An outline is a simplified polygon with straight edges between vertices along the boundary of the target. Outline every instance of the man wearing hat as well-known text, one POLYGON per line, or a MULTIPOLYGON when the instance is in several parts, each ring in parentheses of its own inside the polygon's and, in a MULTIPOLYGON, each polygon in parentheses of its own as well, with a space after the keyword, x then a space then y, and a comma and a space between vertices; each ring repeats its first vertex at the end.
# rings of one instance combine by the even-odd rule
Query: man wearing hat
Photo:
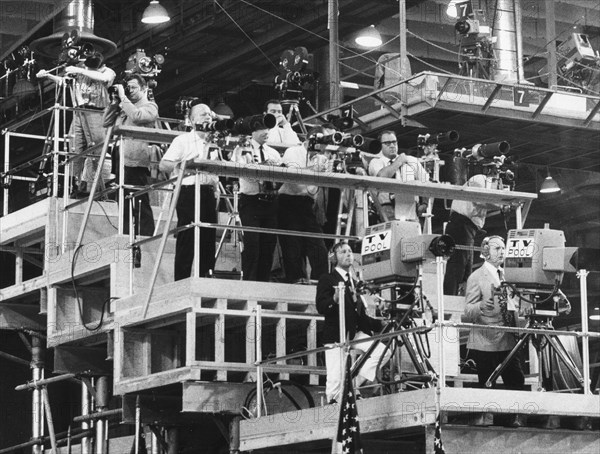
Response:
MULTIPOLYGON (((240 189, 239 212, 241 223, 245 227, 277 228, 277 204, 276 191, 272 182, 240 177, 239 182, 240 189)), ((244 231, 244 236, 242 256, 242 265, 243 279, 269 282, 274 250, 276 245, 276 238, 275 234, 244 231)), ((256 123, 248 146, 238 146, 233 150, 232 161, 247 165, 280 165, 282 161, 278 151, 266 145, 269 129, 263 123, 256 123)))

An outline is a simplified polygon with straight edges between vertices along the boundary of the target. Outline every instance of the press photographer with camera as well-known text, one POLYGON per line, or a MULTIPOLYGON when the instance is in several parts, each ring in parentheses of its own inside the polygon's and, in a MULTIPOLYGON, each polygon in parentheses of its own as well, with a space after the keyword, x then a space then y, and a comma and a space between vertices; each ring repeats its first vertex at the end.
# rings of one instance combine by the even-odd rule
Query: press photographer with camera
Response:
MULTIPOLYGON (((138 74, 131 74, 125 80, 126 88, 121 84, 115 84, 111 88, 114 93, 110 104, 104 111, 103 122, 104 128, 112 125, 121 126, 134 126, 152 128, 156 127, 158 116, 158 106, 153 101, 149 101, 147 96, 148 88, 146 80, 138 74)), ((118 157, 124 161, 124 185, 145 186, 149 184, 151 154, 148 142, 123 137, 119 146, 118 157)), ((136 235, 152 236, 154 232, 154 218, 147 193, 135 198, 134 213, 134 227, 136 235)), ((129 202, 124 200, 124 232, 129 234, 129 202)), ((112 169, 114 173, 118 173, 118 166, 112 169)), ((126 195, 134 191, 125 190, 126 195)))
MULTIPOLYGON (((40 70, 35 76, 40 79, 48 78, 59 84, 72 82, 72 97, 73 107, 85 108, 89 111, 75 110, 69 131, 69 135, 72 139, 72 152, 78 155, 83 155, 88 147, 104 142, 105 132, 102 119, 102 112, 110 103, 108 88, 113 82, 116 76, 115 72, 104 64, 104 59, 102 53, 95 51, 83 61, 76 65, 67 65, 62 72, 63 76, 56 76, 45 70, 40 70), (93 110, 98 112, 89 112, 93 110)), ((87 194, 87 182, 93 181, 97 165, 97 159, 74 156, 72 160, 72 175, 75 181, 75 186, 70 195, 75 198, 87 194), (82 177, 85 173, 87 180, 82 177)), ((100 148, 95 154, 100 155, 100 148)))
MULTIPOLYGON (((189 119, 195 127, 191 131, 175 138, 162 158, 160 164, 160 170, 167 172, 173 177, 179 174, 179 169, 183 162, 199 159, 206 160, 211 159, 209 152, 209 144, 206 131, 201 130, 203 125, 212 121, 217 117, 206 104, 196 104, 190 108, 189 119)), ((194 254, 198 253, 200 269, 200 276, 204 277, 215 265, 215 250, 216 232, 213 228, 200 228, 200 244, 195 248, 195 230, 191 228, 177 232, 174 271, 175 281, 180 280, 191 276, 194 254)), ((216 199, 219 180, 218 176, 204 172, 199 172, 200 184, 200 222, 217 223, 217 208, 216 199)), ((177 227, 181 227, 194 222, 195 216, 195 176, 191 175, 183 178, 181 189, 176 207, 177 213, 177 227)))
MULTIPOLYGON (((315 199, 319 189, 317 186, 304 184, 284 183, 279 190, 278 218, 279 228, 286 230, 292 230, 322 234, 322 229, 317 220, 314 209, 315 199)), ((306 277, 306 258, 310 264, 311 270, 311 279, 315 280, 327 272, 327 250, 323 239, 314 236, 300 237, 281 235, 279 239, 282 251, 286 281, 292 283, 306 277)), ((291 147, 286 150, 283 156, 283 162, 289 169, 308 169, 322 172, 327 170, 328 157, 322 153, 315 153, 310 159, 308 150, 310 139, 318 134, 327 135, 333 134, 336 130, 326 125, 315 127, 308 131, 307 138, 302 145, 291 147)))
MULTIPOLYGON (((429 177, 427 172, 416 157, 403 153, 398 153, 398 142, 395 133, 389 129, 379 133, 378 139, 382 144, 381 152, 370 161, 368 172, 370 176, 386 178, 395 178, 402 182, 416 181, 427 182, 429 177)), ((396 193, 392 195, 384 192, 378 192, 378 198, 387 220, 418 220, 416 207, 418 203, 417 196, 396 193)))
MULTIPOLYGON (((325 316, 323 331, 321 341, 324 346, 346 341, 340 338, 340 328, 339 317, 340 305, 343 305, 346 332, 346 336, 351 340, 365 339, 373 335, 373 332, 381 329, 380 321, 368 316, 365 305, 357 290, 358 283, 352 278, 351 271, 354 260, 354 255, 350 245, 340 241, 334 245, 330 251, 328 257, 334 269, 329 273, 323 274, 319 280, 316 293, 316 304, 318 312, 325 316), (345 284, 344 301, 340 302, 336 287, 341 283, 345 284)), ((341 359, 341 347, 325 350, 325 359, 327 372, 326 389, 327 402, 331 404, 339 401, 342 388, 341 372, 344 363, 341 359)), ((374 382, 376 378, 377 366, 384 355, 386 356, 380 363, 385 364, 389 358, 389 350, 385 349, 383 343, 378 343, 359 371, 354 383, 358 387, 367 380, 374 382)), ((351 347, 364 352, 369 350, 374 341, 366 341, 351 347)))
MULTIPOLYGON (((276 191, 272 182, 266 181, 261 181, 240 177, 239 182, 240 189, 239 210, 240 219, 243 226, 258 227, 273 229, 277 227, 277 206, 276 191)), ((270 278, 274 251, 276 244, 276 235, 269 233, 260 233, 244 231, 244 245, 242 253, 242 268, 244 280, 251 280, 268 282, 270 278)), ((263 165, 281 165, 281 157, 275 149, 266 145, 269 129, 263 121, 258 119, 252 121, 252 129, 251 138, 247 146, 237 146, 233 151, 231 161, 246 165, 250 164, 263 165)))
POLYGON ((273 115, 276 117, 277 123, 275 127, 269 130, 267 141, 267 143, 273 143, 290 145, 302 143, 301 141, 284 114, 282 105, 280 101, 276 99, 270 99, 265 104, 264 113, 273 115))
MULTIPOLYGON (((482 230, 485 224, 488 211, 502 208, 498 205, 489 203, 478 203, 462 200, 452 200, 450 216, 444 232, 453 238, 458 245, 473 247, 477 233, 482 230)), ((455 250, 447 261, 444 279, 444 295, 458 295, 460 284, 466 281, 472 271, 473 261, 473 252, 469 250, 455 250)), ((488 187, 486 175, 478 174, 473 176, 466 182, 465 187, 484 188, 488 187)))

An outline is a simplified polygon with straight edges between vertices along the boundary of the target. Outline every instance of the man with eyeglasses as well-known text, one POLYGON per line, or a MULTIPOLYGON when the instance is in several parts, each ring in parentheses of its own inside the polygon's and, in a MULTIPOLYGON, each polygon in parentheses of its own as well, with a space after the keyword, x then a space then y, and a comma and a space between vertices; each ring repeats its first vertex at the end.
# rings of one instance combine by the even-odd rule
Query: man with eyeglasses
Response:
MULTIPOLYGON (((156 127, 158 116, 158 107, 156 103, 148 99, 148 88, 146 80, 138 74, 132 74, 126 78, 126 88, 119 84, 115 84, 117 94, 105 111, 103 121, 105 127, 122 125, 152 128, 156 127)), ((119 149, 119 158, 124 160, 124 185, 145 186, 149 184, 151 156, 148 142, 123 137, 119 149)), ((152 236, 154 232, 154 218, 147 193, 135 198, 134 211, 134 228, 136 235, 152 236)), ((129 203, 127 198, 124 202, 124 233, 129 233, 129 203)), ((113 169, 113 173, 117 173, 118 169, 113 169)), ((126 194, 133 191, 125 190, 126 194)))
MULTIPOLYGON (((407 155, 403 152, 398 155, 398 145, 397 138, 394 132, 390 130, 380 132, 378 138, 382 144, 382 151, 369 162, 369 175, 386 178, 395 178, 402 182, 416 181, 427 182, 429 178, 426 171, 416 157, 407 155)), ((418 202, 418 196, 397 193, 393 194, 379 192, 378 197, 384 216, 389 220, 395 219, 402 220, 418 220, 416 206, 418 202)))

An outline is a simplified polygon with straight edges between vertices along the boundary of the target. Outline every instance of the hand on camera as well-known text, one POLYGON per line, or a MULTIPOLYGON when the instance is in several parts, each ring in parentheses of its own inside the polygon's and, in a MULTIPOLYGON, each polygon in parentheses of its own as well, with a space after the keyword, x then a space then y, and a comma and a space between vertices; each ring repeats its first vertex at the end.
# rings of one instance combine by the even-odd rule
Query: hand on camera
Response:
POLYGON ((82 68, 80 68, 76 66, 67 66, 65 69, 65 73, 68 75, 74 75, 79 74, 82 72, 82 68))

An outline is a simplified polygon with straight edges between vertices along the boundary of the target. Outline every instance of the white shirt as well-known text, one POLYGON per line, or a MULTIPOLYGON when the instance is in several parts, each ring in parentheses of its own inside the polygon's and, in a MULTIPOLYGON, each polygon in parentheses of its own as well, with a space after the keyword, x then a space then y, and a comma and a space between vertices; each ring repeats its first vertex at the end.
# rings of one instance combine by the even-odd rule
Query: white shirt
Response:
MULTIPOLYGON (((261 160, 260 151, 260 144, 253 139, 251 139, 252 154, 248 153, 244 154, 240 153, 235 153, 232 157, 232 161, 250 165, 260 165, 261 160)), ((240 177, 239 179, 240 191, 241 194, 250 195, 255 195, 260 193, 260 181, 258 180, 240 177)), ((276 165, 281 164, 281 157, 277 151, 265 144, 263 147, 263 153, 266 161, 270 161, 276 165)))
MULTIPOLYGON (((418 158, 406 154, 406 163, 401 166, 395 174, 394 178, 402 182, 416 181, 427 182, 429 178, 428 174, 421 164, 418 158)), ((417 215, 415 206, 418 200, 418 196, 397 193, 394 194, 395 200, 395 219, 417 219, 417 215)), ((378 156, 372 159, 369 164, 369 176, 376 176, 382 168, 390 165, 390 160, 381 151, 378 156)), ((381 192, 377 195, 380 203, 389 203, 390 199, 389 194, 381 192)))
MULTIPOLYGON (((453 200, 451 206, 451 210, 466 217, 472 221, 474 225, 481 229, 484 227, 488 209, 498 208, 499 206, 494 204, 476 203, 463 200, 453 200)), ((485 175, 477 174, 470 178, 464 186, 468 187, 483 188, 491 188, 485 175)))
MULTIPOLYGON (((327 159, 323 154, 316 154, 309 162, 308 157, 308 151, 304 145, 298 145, 287 149, 283 156, 282 161, 291 173, 296 169, 302 169, 314 166, 320 164, 324 171, 327 159)), ((308 196, 315 198, 318 190, 318 186, 292 183, 284 183, 279 190, 279 194, 283 194, 297 196, 308 196)), ((318 165, 316 170, 320 170, 318 165)))
MULTIPOLYGON (((177 163, 191 159, 198 160, 208 160, 212 158, 209 155, 209 144, 194 131, 189 132, 175 137, 162 159, 177 163)), ((205 185, 212 185, 217 187, 219 180, 218 175, 211 174, 206 172, 199 172, 200 184, 205 185)), ((182 185, 195 185, 195 175, 189 175, 182 180, 182 185)), ((171 177, 175 177, 179 175, 179 168, 177 165, 172 173, 171 177)))
POLYGON ((285 126, 281 127, 278 125, 268 131, 267 143, 284 144, 289 145, 293 145, 301 143, 300 139, 289 123, 286 123, 285 126))

